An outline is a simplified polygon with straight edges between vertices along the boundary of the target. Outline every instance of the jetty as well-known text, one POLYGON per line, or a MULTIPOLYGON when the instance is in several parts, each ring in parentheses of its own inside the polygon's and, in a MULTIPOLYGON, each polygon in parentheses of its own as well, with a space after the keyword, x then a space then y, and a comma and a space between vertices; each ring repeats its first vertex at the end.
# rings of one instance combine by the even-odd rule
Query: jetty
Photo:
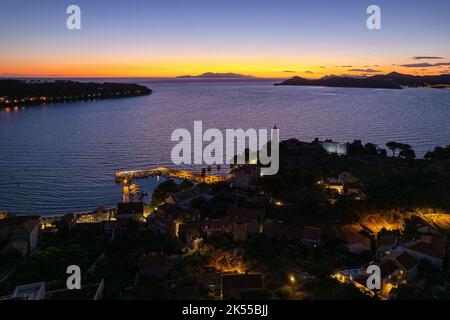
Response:
POLYGON ((197 173, 191 171, 181 170, 163 167, 156 167, 150 168, 136 170, 116 171, 115 174, 115 179, 116 183, 129 183, 135 179, 140 179, 150 177, 163 176, 167 178, 173 178, 183 180, 187 180, 197 182, 203 182, 209 184, 211 184, 228 181, 231 178, 227 175, 212 175, 197 173))

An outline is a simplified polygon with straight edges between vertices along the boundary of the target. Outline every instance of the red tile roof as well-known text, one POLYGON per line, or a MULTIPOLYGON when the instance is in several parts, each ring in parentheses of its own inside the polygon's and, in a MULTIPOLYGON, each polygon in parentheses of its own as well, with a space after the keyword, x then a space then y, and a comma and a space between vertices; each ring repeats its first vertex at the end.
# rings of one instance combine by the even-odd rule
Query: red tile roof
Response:
POLYGON ((303 228, 295 226, 288 226, 283 224, 277 223, 265 223, 263 229, 263 235, 270 238, 278 238, 285 237, 293 239, 302 239, 303 237, 303 228))
POLYGON ((358 244, 358 243, 362 245, 369 250, 371 249, 371 239, 360 233, 358 233, 356 234, 348 240, 348 244, 351 245, 358 244))
POLYGON ((383 279, 394 273, 399 268, 390 260, 384 260, 376 264, 380 267, 381 271, 381 276, 383 279))
POLYGON ((238 297, 240 297, 241 290, 250 289, 263 289, 262 277, 260 273, 248 273, 246 274, 222 274, 221 279, 222 277, 222 295, 224 299, 228 299, 238 297))
POLYGON ((390 254, 383 257, 382 260, 390 260, 394 262, 398 266, 400 266, 404 268, 404 269, 408 271, 414 268, 418 263, 414 258, 405 251, 403 252, 399 252, 395 251, 390 253, 390 254))
POLYGON ((436 258, 443 259, 445 255, 445 239, 440 236, 426 236, 428 237, 423 237, 418 241, 413 241, 408 243, 407 246, 408 249, 436 258))
POLYGON ((396 257, 395 259, 404 269, 408 271, 414 268, 418 263, 414 258, 405 251, 396 257))
POLYGON ((379 240, 379 245, 386 246, 392 246, 396 243, 397 239, 397 236, 393 235, 385 234, 387 235, 383 235, 379 240))

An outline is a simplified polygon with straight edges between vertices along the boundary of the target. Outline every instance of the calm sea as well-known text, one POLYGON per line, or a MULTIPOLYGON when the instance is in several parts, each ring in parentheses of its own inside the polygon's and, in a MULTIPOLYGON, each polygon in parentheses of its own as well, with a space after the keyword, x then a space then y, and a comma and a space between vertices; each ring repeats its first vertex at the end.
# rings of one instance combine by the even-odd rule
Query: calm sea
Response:
MULTIPOLYGON (((153 88, 154 92, 151 96, 123 99, 70 103, 26 108, 15 111, 0 111, 0 209, 15 213, 49 215, 87 211, 99 205, 112 206, 121 199, 121 190, 114 182, 114 170, 129 169, 168 164, 173 144, 169 138, 176 127, 192 130, 194 120, 203 120, 204 126, 214 128, 272 128, 275 124, 280 130, 281 139, 294 137, 306 141, 329 138, 339 141, 351 141, 357 139, 382 145, 391 140, 412 144, 419 157, 434 146, 450 144, 450 91, 427 89, 389 90, 311 87, 273 87, 274 80, 188 80, 140 79, 135 81, 153 88)), ((158 182, 154 179, 140 181, 144 190, 151 192, 158 182)), ((131 81, 126 79, 117 79, 113 81, 131 81)))

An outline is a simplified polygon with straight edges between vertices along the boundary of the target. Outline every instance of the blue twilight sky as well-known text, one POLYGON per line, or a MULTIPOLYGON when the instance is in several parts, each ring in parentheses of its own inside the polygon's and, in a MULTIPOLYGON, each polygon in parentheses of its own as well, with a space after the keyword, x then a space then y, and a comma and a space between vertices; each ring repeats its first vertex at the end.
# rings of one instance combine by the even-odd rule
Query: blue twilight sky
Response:
POLYGON ((359 0, 323 1, 279 0, 275 1, 231 0, 223 1, 205 0, 131 0, 127 1, 81 0, 66 1, 62 0, 0 0, 0 75, 81 76, 170 76, 187 73, 216 72, 236 72, 267 76, 282 76, 287 72, 319 76, 332 73, 371 73, 395 70, 407 73, 448 73, 450 53, 450 0, 409 0, 369 1, 359 0), (382 30, 370 30, 366 28, 367 8, 371 3, 381 6, 382 30), (81 7, 81 30, 71 31, 66 28, 66 9, 71 3, 81 7), (415 56, 434 56, 444 58, 413 60, 415 56))

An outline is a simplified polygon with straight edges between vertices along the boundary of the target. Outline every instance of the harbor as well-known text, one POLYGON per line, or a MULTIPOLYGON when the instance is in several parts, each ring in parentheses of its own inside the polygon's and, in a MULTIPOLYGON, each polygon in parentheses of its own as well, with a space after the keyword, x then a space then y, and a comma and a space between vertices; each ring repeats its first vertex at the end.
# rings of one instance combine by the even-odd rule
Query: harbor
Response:
POLYGON ((209 184, 211 184, 228 181, 231 178, 227 175, 213 175, 198 173, 193 172, 184 170, 179 170, 163 167, 157 167, 153 168, 149 168, 137 170, 115 171, 115 179, 116 183, 129 183, 136 179, 141 179, 145 178, 152 177, 162 176, 166 178, 173 178, 183 180, 187 180, 195 182, 203 182, 209 184))

